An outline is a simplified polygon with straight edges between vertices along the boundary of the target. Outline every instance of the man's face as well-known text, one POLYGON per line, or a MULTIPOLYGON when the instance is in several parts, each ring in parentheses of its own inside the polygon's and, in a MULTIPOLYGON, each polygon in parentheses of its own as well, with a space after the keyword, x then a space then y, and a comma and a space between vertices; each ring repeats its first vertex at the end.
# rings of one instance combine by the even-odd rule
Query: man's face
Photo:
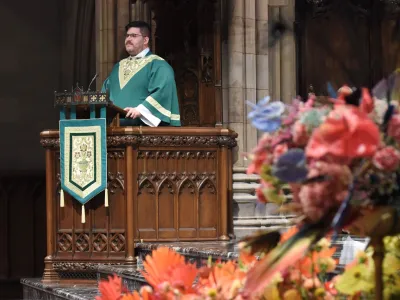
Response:
POLYGON ((134 56, 138 54, 143 50, 148 47, 148 42, 149 38, 147 37, 142 36, 141 31, 140 33, 140 28, 138 28, 130 27, 126 34, 125 43, 126 50, 130 55, 134 56))

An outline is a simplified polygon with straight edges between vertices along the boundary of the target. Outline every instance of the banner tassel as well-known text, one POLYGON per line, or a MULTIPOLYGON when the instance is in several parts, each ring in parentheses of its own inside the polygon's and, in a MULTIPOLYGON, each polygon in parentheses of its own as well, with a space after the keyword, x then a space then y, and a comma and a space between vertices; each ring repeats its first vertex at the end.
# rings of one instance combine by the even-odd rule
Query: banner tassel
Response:
POLYGON ((60 207, 64 207, 65 203, 64 205, 64 194, 63 189, 60 189, 60 207))
POLYGON ((81 218, 81 223, 85 223, 85 209, 84 205, 82 205, 82 209, 81 216, 82 220, 81 218))
POLYGON ((108 197, 108 190, 106 187, 105 192, 105 207, 108 207, 109 206, 108 197))

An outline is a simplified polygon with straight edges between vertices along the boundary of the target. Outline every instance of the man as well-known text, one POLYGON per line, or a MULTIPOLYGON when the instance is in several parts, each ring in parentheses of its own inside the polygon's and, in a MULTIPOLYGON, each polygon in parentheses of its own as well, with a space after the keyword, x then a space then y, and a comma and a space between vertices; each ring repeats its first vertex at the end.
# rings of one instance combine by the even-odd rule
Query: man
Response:
POLYGON ((105 81, 103 85, 102 92, 108 90, 110 94, 110 99, 118 106, 123 108, 127 113, 126 118, 121 120, 121 125, 147 125, 152 127, 163 126, 181 126, 180 120, 179 107, 173 69, 164 59, 152 53, 149 48, 150 28, 146 22, 139 21, 129 22, 126 28, 125 47, 130 56, 122 60, 114 66, 110 75, 105 81))

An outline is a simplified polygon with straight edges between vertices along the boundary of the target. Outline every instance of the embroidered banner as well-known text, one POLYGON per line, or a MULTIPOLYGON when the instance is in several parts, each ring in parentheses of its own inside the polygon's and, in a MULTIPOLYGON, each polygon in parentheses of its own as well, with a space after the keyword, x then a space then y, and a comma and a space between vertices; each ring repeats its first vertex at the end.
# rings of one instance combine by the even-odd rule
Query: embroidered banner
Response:
POLYGON ((60 142, 61 182, 61 188, 82 204, 87 202, 99 193, 106 189, 107 185, 107 158, 106 135, 106 119, 92 119, 84 120, 80 119, 78 120, 60 120, 60 142))

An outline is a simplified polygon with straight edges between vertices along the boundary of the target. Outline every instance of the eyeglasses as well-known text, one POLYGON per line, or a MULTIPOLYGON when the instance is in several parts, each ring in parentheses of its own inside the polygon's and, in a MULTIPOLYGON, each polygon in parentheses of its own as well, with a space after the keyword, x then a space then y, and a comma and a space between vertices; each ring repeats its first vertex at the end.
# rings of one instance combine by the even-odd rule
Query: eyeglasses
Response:
POLYGON ((125 37, 126 39, 130 37, 135 38, 140 36, 145 37, 147 37, 139 34, 126 34, 125 37))

